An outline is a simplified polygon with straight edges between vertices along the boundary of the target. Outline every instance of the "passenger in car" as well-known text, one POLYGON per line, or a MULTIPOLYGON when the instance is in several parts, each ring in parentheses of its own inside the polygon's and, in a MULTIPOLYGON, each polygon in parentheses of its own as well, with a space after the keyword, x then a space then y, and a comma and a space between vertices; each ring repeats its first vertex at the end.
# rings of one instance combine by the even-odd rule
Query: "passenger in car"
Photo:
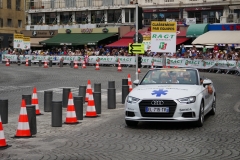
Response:
POLYGON ((184 80, 183 78, 183 83, 187 84, 192 83, 192 81, 190 77, 190 73, 188 72, 184 72, 183 74, 184 80))
POLYGON ((159 83, 163 84, 168 83, 169 83, 169 78, 167 74, 167 73, 164 72, 160 74, 159 77, 159 83))
POLYGON ((173 73, 170 73, 171 79, 170 78, 170 83, 179 83, 179 81, 177 79, 177 74, 175 72, 171 72, 173 73))

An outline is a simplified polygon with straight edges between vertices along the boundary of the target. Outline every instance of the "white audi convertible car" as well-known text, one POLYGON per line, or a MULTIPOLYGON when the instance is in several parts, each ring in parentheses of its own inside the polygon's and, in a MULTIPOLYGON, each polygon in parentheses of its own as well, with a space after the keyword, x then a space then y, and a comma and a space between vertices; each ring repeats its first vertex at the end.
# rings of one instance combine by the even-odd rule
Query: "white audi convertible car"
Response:
POLYGON ((208 113, 214 115, 216 111, 216 96, 215 89, 213 83, 210 79, 206 79, 202 80, 200 77, 197 69, 187 68, 171 68, 167 69, 153 69, 148 71, 141 81, 137 80, 133 82, 136 86, 129 94, 126 98, 125 105, 125 121, 128 126, 137 126, 140 121, 174 122, 185 122, 190 121, 195 123, 199 127, 203 126, 204 120, 204 116, 208 113))

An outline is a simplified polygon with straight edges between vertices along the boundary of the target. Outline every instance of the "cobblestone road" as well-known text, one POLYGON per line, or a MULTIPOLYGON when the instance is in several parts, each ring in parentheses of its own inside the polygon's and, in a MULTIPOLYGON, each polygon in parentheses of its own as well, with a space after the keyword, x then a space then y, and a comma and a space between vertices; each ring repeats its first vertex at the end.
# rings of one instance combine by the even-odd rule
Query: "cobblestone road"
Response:
MULTIPOLYGON (((101 71, 95 71, 94 67, 88 65, 87 69, 71 69, 68 65, 61 68, 56 67, 45 69, 34 65, 30 67, 22 66, 18 67, 13 64, 6 68, 4 64, 0 64, 0 98, 7 98, 9 101, 9 123, 4 125, 4 131, 7 142, 11 147, 5 150, 0 150, 0 160, 17 159, 35 160, 40 159, 89 159, 138 160, 142 159, 181 160, 191 159, 208 160, 240 160, 240 90, 239 77, 231 75, 225 75, 201 72, 202 76, 212 79, 217 91, 217 114, 214 116, 207 116, 203 127, 197 128, 186 123, 142 123, 136 128, 132 128, 126 127, 124 119, 124 107, 121 103, 121 80, 127 77, 128 72, 132 75, 132 79, 135 79, 135 72, 134 68, 123 68, 123 72, 117 72, 117 67, 104 67, 100 66, 101 71), (86 85, 89 78, 92 83, 101 83, 103 92, 102 113, 100 117, 92 119, 86 118, 76 125, 64 125, 61 127, 51 127, 51 114, 43 112, 43 90, 54 89, 53 100, 61 100, 62 96, 60 91, 62 87, 71 87, 75 95, 77 94, 77 89, 79 85, 86 85), (23 139, 18 139, 10 138, 15 135, 17 126, 21 102, 21 95, 26 94, 32 94, 33 86, 37 86, 40 109, 43 115, 37 117, 37 133, 35 138, 23 139), (107 110, 107 101, 106 92, 108 81, 115 81, 117 92, 117 109, 111 110, 107 110)), ((65 120, 66 113, 66 109, 63 109, 63 120, 65 120)), ((143 68, 140 77, 148 70, 143 68)))

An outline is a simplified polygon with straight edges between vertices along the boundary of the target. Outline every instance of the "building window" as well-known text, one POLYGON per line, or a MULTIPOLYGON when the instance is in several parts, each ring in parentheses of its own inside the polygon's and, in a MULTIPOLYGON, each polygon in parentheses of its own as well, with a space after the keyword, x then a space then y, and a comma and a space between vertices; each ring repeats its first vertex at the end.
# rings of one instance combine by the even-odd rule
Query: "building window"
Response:
POLYGON ((0 26, 2 29, 3 25, 3 20, 4 19, 0 18, 0 26))
POLYGON ((11 1, 13 0, 7 0, 7 8, 10 9, 11 9, 11 1))
POLYGON ((48 24, 57 24, 57 14, 55 13, 45 13, 45 23, 48 24))
POLYGON ((89 23, 87 21, 88 17, 87 19, 88 15, 87 11, 82 11, 84 12, 75 12, 75 19, 76 23, 83 24, 89 23))
POLYGON ((135 9, 130 9, 131 11, 130 18, 131 22, 135 22, 135 9))
POLYGON ((7 19, 7 27, 12 27, 12 19, 7 19))
POLYGON ((165 0, 165 2, 174 2, 174 0, 165 0))
POLYGON ((0 0, 0 8, 3 8, 3 0, 0 0))
POLYGON ((31 24, 33 25, 37 25, 41 23, 43 18, 44 13, 43 15, 43 13, 39 13, 35 14, 31 14, 31 24))
POLYGON ((166 19, 174 19, 175 21, 179 20, 179 12, 155 12, 153 13, 144 13, 144 24, 146 25, 150 25, 151 23, 151 21, 166 21, 166 19))
POLYGON ((108 23, 117 23, 121 15, 121 10, 108 10, 107 14, 108 18, 106 19, 108 19, 108 23))
POLYGON ((76 7, 76 0, 65 0, 65 7, 67 8, 76 7))
POLYGON ((22 20, 18 20, 18 28, 22 28, 22 20))
POLYGON ((128 23, 129 21, 129 9, 125 9, 125 22, 128 23))
POLYGON ((152 0, 145 0, 145 3, 152 3, 152 0))
POLYGON ((97 23, 101 23, 99 22, 104 23, 104 11, 102 10, 100 11, 91 11, 91 23, 94 23, 92 24, 97 23))
POLYGON ((192 12, 188 12, 188 18, 196 18, 196 23, 219 23, 220 21, 216 19, 216 12, 218 12, 218 16, 221 17, 223 13, 223 11, 221 10, 217 11, 213 11, 213 10, 211 11, 204 11, 192 12))
POLYGON ((21 0, 16 0, 16 10, 19 11, 20 11, 21 7, 21 0))
POLYGON ((63 24, 67 24, 72 22, 72 12, 61 12, 60 15, 60 23, 63 24))

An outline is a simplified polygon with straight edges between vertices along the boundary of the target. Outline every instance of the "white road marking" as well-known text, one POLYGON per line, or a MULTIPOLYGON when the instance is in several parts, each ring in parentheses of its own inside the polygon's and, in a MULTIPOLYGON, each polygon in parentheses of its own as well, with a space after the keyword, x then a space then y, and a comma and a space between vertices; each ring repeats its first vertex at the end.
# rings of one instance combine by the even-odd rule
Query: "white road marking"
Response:
POLYGON ((234 107, 234 110, 238 112, 240 112, 240 101, 236 103, 234 107))

